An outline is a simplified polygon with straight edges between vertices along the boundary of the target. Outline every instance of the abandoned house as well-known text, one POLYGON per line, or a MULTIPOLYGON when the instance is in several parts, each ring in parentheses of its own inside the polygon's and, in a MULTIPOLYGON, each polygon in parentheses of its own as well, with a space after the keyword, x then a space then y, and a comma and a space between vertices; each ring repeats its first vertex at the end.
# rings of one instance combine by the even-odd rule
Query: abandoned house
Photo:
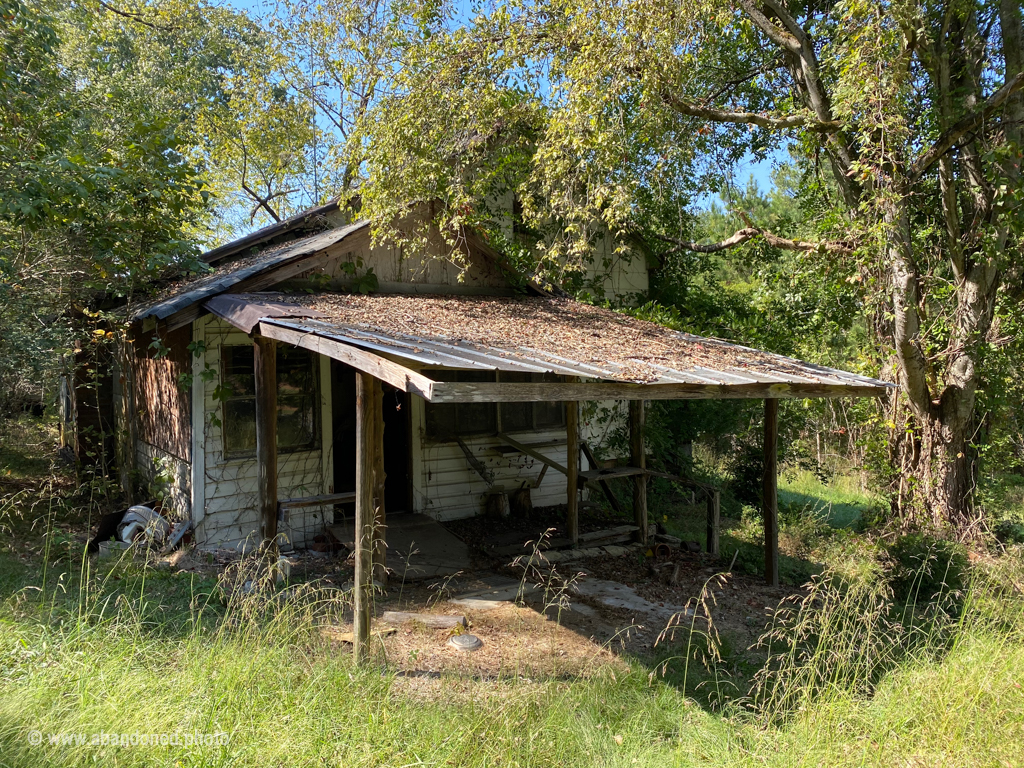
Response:
MULTIPOLYGON (((386 530, 386 516, 413 511, 442 521, 485 513, 513 514, 524 505, 566 505, 565 535, 577 540, 581 493, 596 492, 609 477, 631 477, 637 537, 647 537, 646 485, 651 474, 643 441, 644 401, 659 399, 758 398, 765 402, 765 478, 766 578, 777 583, 776 439, 778 398, 879 396, 890 386, 873 379, 707 338, 696 337, 557 295, 531 282, 516 290, 502 258, 482 237, 468 232, 456 251, 435 244, 427 257, 410 257, 400 248, 373 244, 368 222, 349 220, 338 206, 327 204, 205 253, 211 272, 164 285, 152 301, 130 308, 131 342, 105 401, 122 403, 119 418, 139 476, 165 487, 165 506, 192 522, 197 547, 249 547, 267 539, 303 549, 338 515, 356 519, 357 584, 382 555, 378 536, 386 530), (627 402, 631 450, 624 466, 603 467, 593 458, 594 425, 580 422, 580 402, 627 402)), ((609 295, 646 290, 646 266, 638 259, 614 262, 602 279, 609 295)), ((708 548, 717 541, 716 514, 709 503, 708 548)))

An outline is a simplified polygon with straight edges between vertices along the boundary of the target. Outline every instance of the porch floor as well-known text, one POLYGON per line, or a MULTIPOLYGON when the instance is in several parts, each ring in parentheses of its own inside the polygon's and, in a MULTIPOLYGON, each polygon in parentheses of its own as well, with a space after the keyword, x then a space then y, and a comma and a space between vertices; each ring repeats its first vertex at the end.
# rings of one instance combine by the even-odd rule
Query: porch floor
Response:
MULTIPOLYGON (((469 549, 465 543, 432 518, 422 514, 405 513, 388 516, 385 538, 387 545, 387 564, 393 579, 400 581, 449 576, 459 572, 467 572, 471 567, 469 549)), ((347 519, 341 523, 330 526, 331 533, 344 542, 354 540, 353 520, 347 519)))

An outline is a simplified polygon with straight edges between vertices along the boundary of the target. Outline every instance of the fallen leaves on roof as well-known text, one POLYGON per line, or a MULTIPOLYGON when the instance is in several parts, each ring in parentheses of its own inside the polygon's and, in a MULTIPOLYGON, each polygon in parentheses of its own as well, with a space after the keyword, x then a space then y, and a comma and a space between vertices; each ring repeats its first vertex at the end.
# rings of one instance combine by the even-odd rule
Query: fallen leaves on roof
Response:
POLYGON ((466 343, 491 348, 488 353, 531 360, 562 360, 567 363, 582 363, 615 371, 614 379, 646 383, 666 378, 676 372, 727 372, 768 382, 792 375, 807 381, 833 380, 832 375, 851 376, 795 360, 718 340, 689 335, 617 312, 564 298, 540 297, 440 296, 387 294, 353 295, 330 293, 295 295, 261 293, 242 295, 252 302, 271 300, 292 303, 324 313, 333 325, 451 345, 466 343))

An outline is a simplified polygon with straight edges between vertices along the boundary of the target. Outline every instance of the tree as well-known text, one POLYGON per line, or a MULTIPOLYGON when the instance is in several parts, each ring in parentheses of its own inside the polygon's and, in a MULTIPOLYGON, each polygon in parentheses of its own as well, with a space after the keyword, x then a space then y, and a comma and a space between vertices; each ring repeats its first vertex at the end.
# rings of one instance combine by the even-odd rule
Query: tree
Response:
POLYGON ((0 351, 0 403, 27 379, 36 384, 54 372, 57 355, 92 333, 88 327, 96 307, 114 307, 152 290, 158 279, 205 266, 198 262, 197 242, 209 235, 213 192, 226 198, 237 181, 236 136, 259 142, 249 150, 250 168, 272 163, 290 129, 266 128, 290 120, 291 111, 259 95, 271 89, 273 66, 266 35, 243 16, 227 10, 174 0, 154 4, 93 2, 70 4, 0 0, 0 53, 0 351))
POLYGON ((826 264, 861 291, 886 370, 900 383, 891 411, 893 464, 901 480, 894 489, 894 508, 907 519, 949 527, 959 536, 972 535, 977 519, 972 503, 976 474, 977 398, 1000 302, 1016 301, 1022 284, 1020 158, 1024 108, 1020 5, 1016 0, 734 0, 603 0, 596 2, 522 0, 482 7, 471 23, 426 41, 409 53, 402 88, 375 112, 363 208, 383 225, 409 198, 442 200, 441 227, 454 232, 473 217, 486 219, 486 201, 511 190, 522 199, 524 221, 559 221, 559 237, 545 242, 545 254, 585 260, 596 221, 625 241, 630 233, 694 253, 718 253, 756 240, 798 255, 801 269, 816 270, 826 264), (759 157, 788 144, 797 153, 818 205, 809 233, 785 236, 749 216, 742 227, 716 243, 695 240, 684 207, 688 198, 718 187, 723 169, 750 152, 759 157), (657 212, 671 199, 678 214, 657 212))
POLYGON ((90 90, 87 77, 64 66, 63 56, 69 29, 56 15, 15 0, 4 0, 1 11, 5 22, 0 37, 4 63, 0 76, 0 271, 0 402, 16 392, 29 379, 38 387, 56 369, 56 356, 72 344, 82 309, 116 295, 125 296, 142 283, 174 267, 188 264, 196 252, 188 234, 200 223, 206 204, 198 167, 189 162, 176 127, 160 113, 117 109, 119 92, 90 90))

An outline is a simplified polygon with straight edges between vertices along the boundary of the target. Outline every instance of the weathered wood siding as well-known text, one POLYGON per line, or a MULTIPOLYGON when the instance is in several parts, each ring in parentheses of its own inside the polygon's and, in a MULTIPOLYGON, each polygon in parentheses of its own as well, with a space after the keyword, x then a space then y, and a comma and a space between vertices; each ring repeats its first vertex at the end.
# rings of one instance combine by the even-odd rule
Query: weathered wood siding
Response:
POLYGON ((433 231, 425 254, 394 245, 372 245, 368 232, 361 236, 348 239, 326 253, 329 257, 325 264, 324 270, 334 286, 345 287, 362 278, 372 269, 382 292, 467 293, 501 293, 509 291, 508 281, 497 266, 488 259, 477 254, 464 245, 454 251, 433 231))
POLYGON ((167 333, 143 332, 137 329, 134 338, 135 383, 136 395, 135 416, 138 440, 186 463, 191 463, 192 424, 190 388, 185 377, 191 374, 191 355, 187 347, 191 342, 191 325, 167 333), (151 345, 157 337, 167 352, 161 355, 151 345))
MULTIPOLYGON (((223 408, 214 395, 220 380, 221 348, 226 345, 245 345, 253 343, 249 337, 219 319, 207 319, 203 325, 203 337, 206 345, 205 366, 211 373, 197 382, 203 389, 203 412, 197 422, 201 424, 204 459, 202 506, 193 517, 197 542, 202 547, 248 548, 258 543, 260 525, 255 455, 235 458, 224 456, 222 430, 223 408)), ((321 430, 319 447, 308 451, 281 452, 278 457, 278 490, 280 499, 318 495, 330 492, 331 479, 330 464, 324 459, 330 452, 330 388, 324 385, 329 366, 326 359, 320 358, 320 384, 321 430)), ((306 547, 331 519, 331 508, 304 508, 288 512, 278 529, 297 547, 306 547)))
POLYGON ((191 327, 187 326, 168 333, 144 332, 138 323, 133 330, 131 362, 135 402, 130 415, 135 437, 135 468, 149 487, 147 494, 164 494, 165 509, 177 518, 187 518, 191 513, 192 486, 191 477, 192 443, 191 388, 187 377, 191 372, 191 327), (164 353, 151 346, 155 338, 160 340, 164 353))

